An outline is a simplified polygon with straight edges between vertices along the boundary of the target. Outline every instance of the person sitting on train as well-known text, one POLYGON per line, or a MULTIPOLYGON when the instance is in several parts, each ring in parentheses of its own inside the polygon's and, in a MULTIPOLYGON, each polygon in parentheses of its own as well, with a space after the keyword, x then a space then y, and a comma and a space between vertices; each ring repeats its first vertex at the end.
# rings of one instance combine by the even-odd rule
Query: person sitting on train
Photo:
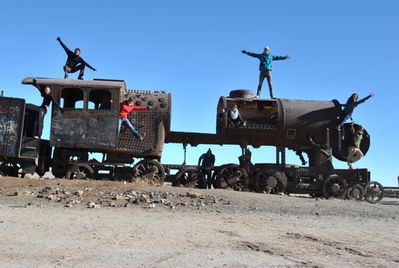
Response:
POLYGON ((56 107, 63 113, 63 109, 61 108, 59 104, 50 93, 51 91, 50 87, 46 86, 43 88, 38 85, 36 79, 33 79, 33 86, 35 86, 40 92, 43 99, 42 103, 40 107, 39 114, 37 129, 37 134, 34 138, 40 138, 42 134, 44 119, 48 108, 51 103, 56 107))
POLYGON ((354 127, 353 122, 351 125, 351 129, 352 139, 351 139, 349 144, 348 145, 348 152, 347 161, 349 168, 349 169, 353 169, 352 164, 353 163, 359 160, 364 156, 363 153, 360 148, 361 143, 364 136, 364 130, 363 126, 358 126, 357 130, 354 127))
POLYGON ((73 52, 62 42, 60 37, 57 37, 57 39, 65 51, 67 55, 68 56, 65 64, 63 68, 65 73, 64 74, 64 79, 68 79, 69 73, 74 73, 78 71, 79 70, 80 71, 78 77, 79 80, 83 80, 84 72, 86 66, 93 70, 93 72, 97 70, 94 68, 89 64, 81 57, 80 56, 80 52, 81 54, 80 48, 75 48, 74 52, 73 52))
POLYGON ((258 85, 256 98, 259 98, 261 93, 261 89, 263 84, 264 79, 267 78, 269 88, 270 96, 273 100, 274 99, 272 87, 272 61, 279 60, 283 60, 290 59, 290 55, 282 56, 272 55, 271 56, 269 47, 265 47, 263 53, 259 54, 248 52, 246 50, 242 50, 241 52, 252 57, 258 58, 260 62, 259 67, 260 74, 259 77, 259 83, 258 85))
POLYGON ((234 126, 246 126, 246 121, 243 120, 239 111, 238 112, 238 107, 235 103, 232 108, 232 109, 229 110, 227 116, 228 114, 228 118, 230 119, 234 126))
POLYGON ((122 124, 124 124, 126 128, 130 130, 134 137, 138 139, 143 140, 144 138, 139 132, 131 123, 128 118, 128 114, 133 111, 143 110, 147 110, 150 109, 150 106, 135 106, 134 104, 134 100, 131 96, 129 99, 121 103, 120 104, 120 110, 119 117, 120 115, 119 131, 122 124))
MULTIPOLYGON (((346 103, 347 104, 342 104, 340 105, 344 107, 343 111, 343 117, 337 128, 338 130, 342 128, 347 120, 350 119, 352 119, 352 115, 354 110, 359 104, 363 103, 370 98, 375 95, 374 93, 370 93, 369 95, 364 98, 360 100, 358 100, 358 95, 357 93, 353 93, 348 99, 346 103)), ((344 139, 344 132, 342 132, 342 137, 340 138, 344 139)))

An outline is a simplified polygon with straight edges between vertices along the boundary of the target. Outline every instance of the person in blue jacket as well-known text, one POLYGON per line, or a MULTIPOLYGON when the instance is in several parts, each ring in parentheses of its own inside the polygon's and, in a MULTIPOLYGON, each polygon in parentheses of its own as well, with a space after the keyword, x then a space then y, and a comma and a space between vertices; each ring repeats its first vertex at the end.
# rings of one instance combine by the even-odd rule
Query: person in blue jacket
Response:
POLYGON ((261 93, 261 89, 263 84, 264 79, 267 78, 269 88, 270 96, 273 100, 274 96, 273 97, 272 81, 272 73, 271 75, 272 67, 272 61, 279 60, 283 60, 290 59, 290 55, 282 56, 272 55, 271 56, 269 47, 265 47, 263 53, 259 54, 249 52, 245 50, 242 50, 241 52, 248 55, 252 57, 258 58, 260 62, 259 67, 260 74, 259 78, 259 82, 257 90, 257 96, 255 97, 259 98, 261 93))

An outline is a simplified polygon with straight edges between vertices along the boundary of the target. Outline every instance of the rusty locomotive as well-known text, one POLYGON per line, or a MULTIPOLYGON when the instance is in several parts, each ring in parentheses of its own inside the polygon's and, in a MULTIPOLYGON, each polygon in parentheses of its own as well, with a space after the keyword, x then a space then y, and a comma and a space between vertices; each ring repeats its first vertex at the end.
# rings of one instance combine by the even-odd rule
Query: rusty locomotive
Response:
MULTIPOLYGON (((382 184, 370 180, 370 173, 366 168, 350 170, 333 168, 332 157, 345 161, 347 153, 347 140, 350 136, 349 123, 344 126, 346 140, 340 141, 341 133, 336 128, 338 121, 343 116, 339 101, 314 101, 283 99, 264 99, 254 98, 250 90, 234 90, 226 97, 220 97, 217 107, 216 124, 216 133, 173 132, 170 127, 172 94, 162 91, 128 90, 124 81, 116 80, 95 79, 91 81, 41 78, 36 78, 38 86, 51 86, 51 94, 59 102, 63 112, 53 107, 51 113, 50 140, 37 139, 37 127, 40 108, 20 98, 0 97, 0 170, 3 175, 18 176, 34 172, 41 174, 49 170, 58 178, 88 178, 129 180, 138 176, 153 179, 170 181, 177 186, 204 188, 205 182, 205 171, 198 166, 182 164, 160 164, 164 143, 181 143, 185 151, 187 145, 210 144, 222 145, 226 144, 239 145, 243 151, 238 164, 226 164, 211 168, 214 188, 228 188, 269 193, 296 193, 317 196, 363 199, 372 202, 379 202, 383 196, 382 184), (144 140, 138 140, 122 127, 119 133, 119 103, 133 96, 136 105, 147 105, 152 109, 130 113, 128 119, 145 134, 144 140), (256 148, 262 146, 272 146, 276 148, 276 163, 252 163, 249 146, 256 148), (239 126, 233 125, 226 114, 231 105, 237 105, 247 124, 239 126), (285 155, 287 149, 295 151, 302 160, 301 166, 286 163, 285 155), (89 159, 92 153, 102 153, 102 160, 89 159), (302 154, 306 153, 310 162, 307 166, 302 154)), ((365 156, 370 146, 370 138, 367 132, 360 147, 365 156)), ((33 85, 33 77, 23 79, 22 84, 33 85)))

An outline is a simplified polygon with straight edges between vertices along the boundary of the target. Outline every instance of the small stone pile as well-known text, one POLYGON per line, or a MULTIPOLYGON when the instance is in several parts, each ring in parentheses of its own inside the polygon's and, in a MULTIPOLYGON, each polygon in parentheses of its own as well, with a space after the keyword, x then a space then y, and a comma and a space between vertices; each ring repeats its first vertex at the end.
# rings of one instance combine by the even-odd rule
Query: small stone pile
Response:
MULTIPOLYGON (((145 208, 149 208, 162 207, 172 209, 179 207, 193 207, 199 209, 203 207, 218 205, 230 205, 230 202, 218 197, 214 196, 200 194, 196 192, 191 191, 184 193, 176 193, 165 191, 133 191, 115 192, 108 192, 90 187, 85 187, 84 189, 72 190, 62 186, 58 187, 51 187, 47 186, 38 190, 36 198, 46 199, 49 201, 63 203, 65 207, 86 206, 89 208, 114 207, 127 207, 131 205, 139 205, 145 208)), ((30 192, 30 195, 34 195, 34 192, 30 192)))

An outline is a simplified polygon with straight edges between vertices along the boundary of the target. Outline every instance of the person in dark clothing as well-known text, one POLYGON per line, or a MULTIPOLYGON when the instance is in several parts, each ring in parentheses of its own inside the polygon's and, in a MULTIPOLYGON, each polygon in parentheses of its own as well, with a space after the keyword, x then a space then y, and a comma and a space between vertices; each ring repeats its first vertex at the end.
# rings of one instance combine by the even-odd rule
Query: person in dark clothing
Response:
POLYGON ((93 72, 97 70, 94 68, 83 59, 80 55, 81 52, 79 48, 75 48, 74 52, 73 52, 62 42, 60 37, 57 37, 57 39, 61 45, 64 49, 68 57, 65 64, 63 68, 65 73, 64 78, 65 79, 67 79, 69 73, 74 73, 78 71, 79 71, 78 79, 83 80, 84 72, 86 66, 93 70, 93 72))
POLYGON ((344 107, 343 111, 343 115, 342 119, 337 128, 341 130, 347 120, 351 118, 354 110, 359 104, 363 103, 370 98, 375 95, 374 93, 370 93, 369 95, 364 98, 360 100, 358 100, 358 95, 357 93, 353 93, 348 99, 345 105, 340 105, 344 107))
POLYGON ((238 107, 235 103, 232 108, 232 109, 229 110, 227 115, 229 119, 230 119, 234 126, 246 126, 246 122, 242 119, 240 112, 238 111, 238 107))
POLYGON ((203 173, 204 173, 206 181, 207 187, 207 188, 211 189, 212 187, 212 169, 214 165, 215 161, 215 157, 212 153, 211 149, 208 149, 207 153, 202 154, 200 157, 198 161, 198 166, 200 166, 203 173))
POLYGON ((40 107, 39 114, 37 132, 37 136, 34 137, 38 138, 41 137, 42 132, 43 128, 44 119, 48 108, 51 103, 63 113, 63 109, 61 108, 59 104, 50 93, 51 91, 50 87, 46 86, 43 88, 38 85, 36 79, 33 79, 33 84, 40 92, 43 99, 42 103, 40 107))
POLYGON ((259 67, 260 74, 259 78, 259 82, 257 90, 257 94, 256 97, 259 98, 261 93, 261 89, 263 84, 264 79, 267 78, 269 88, 270 96, 273 100, 274 96, 273 97, 272 83, 272 73, 271 75, 272 67, 272 61, 290 59, 290 55, 282 56, 272 55, 271 56, 269 47, 265 47, 263 53, 259 54, 248 52, 246 50, 242 50, 241 52, 252 57, 258 58, 260 62, 259 67))

